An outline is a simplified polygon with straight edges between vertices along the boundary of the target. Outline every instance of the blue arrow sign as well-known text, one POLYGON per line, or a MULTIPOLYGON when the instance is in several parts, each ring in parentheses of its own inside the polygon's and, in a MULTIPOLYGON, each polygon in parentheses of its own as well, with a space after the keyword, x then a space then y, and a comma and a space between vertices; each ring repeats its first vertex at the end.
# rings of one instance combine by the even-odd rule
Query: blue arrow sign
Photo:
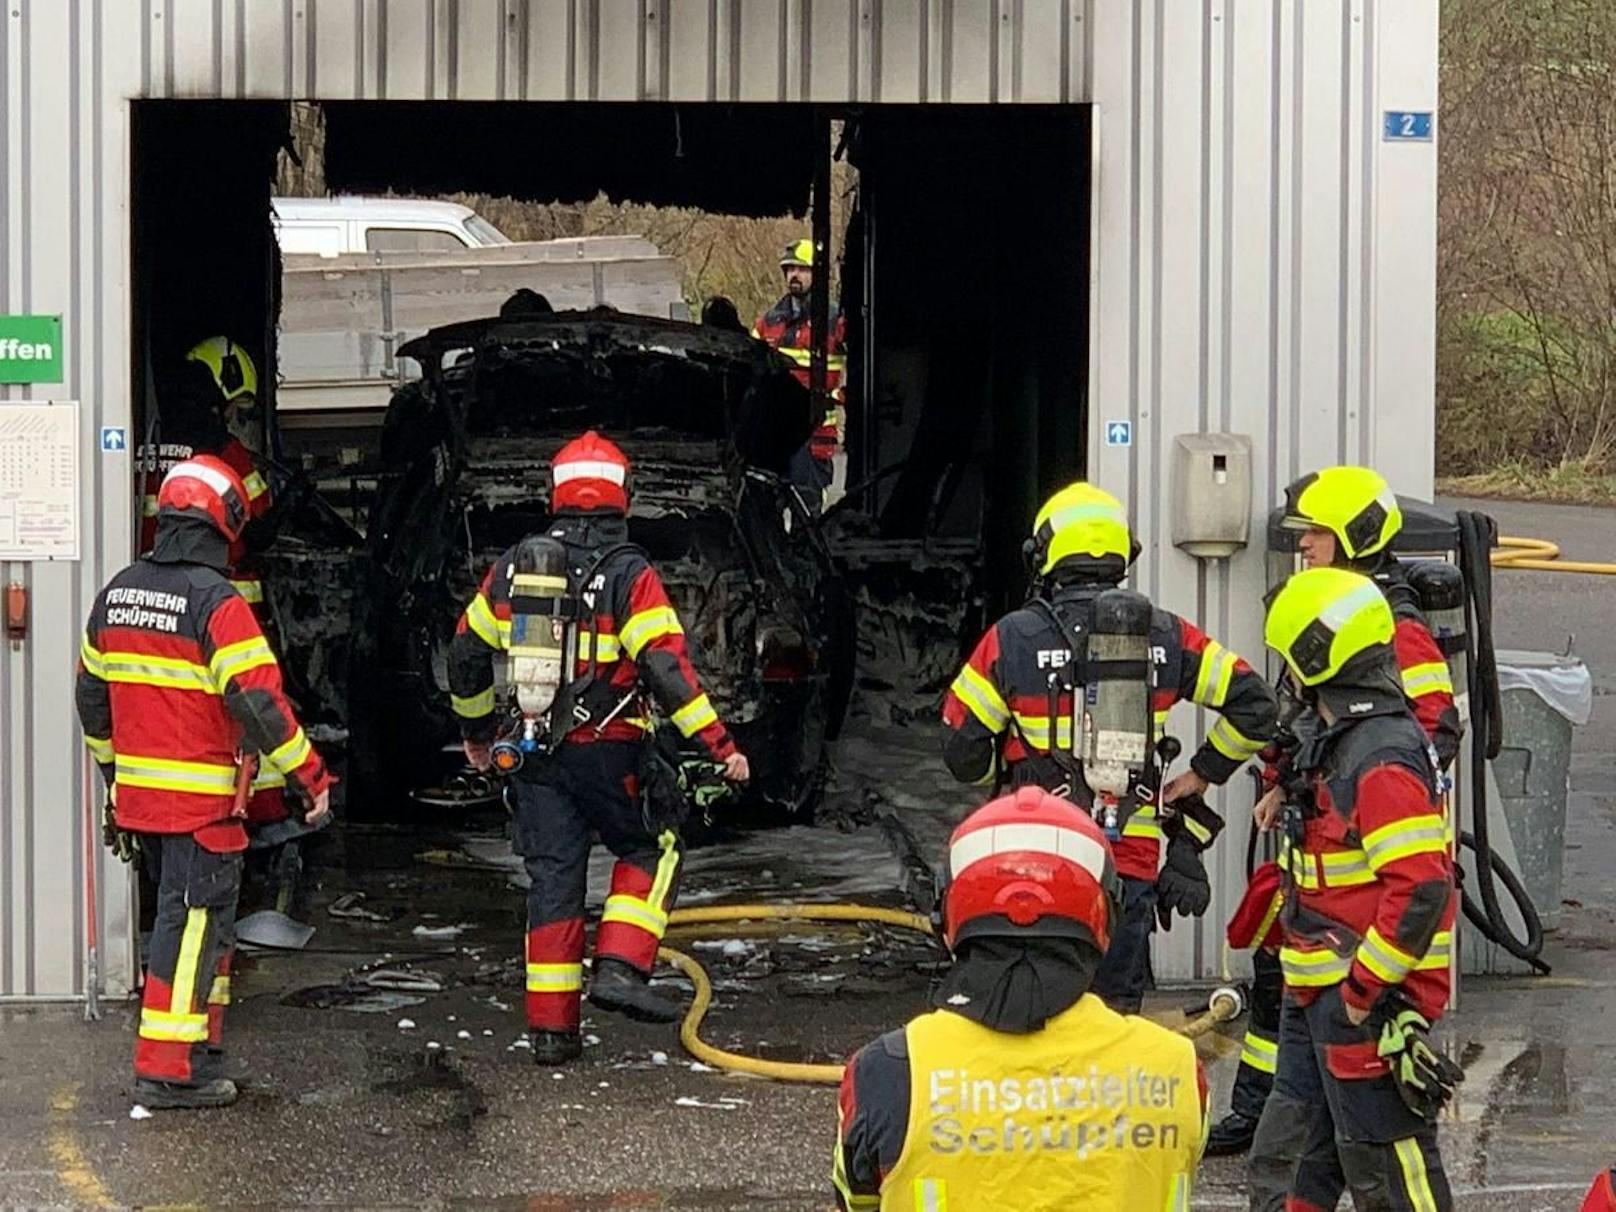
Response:
POLYGON ((103 426, 100 432, 101 448, 103 452, 124 452, 127 448, 126 428, 122 427, 103 426))
POLYGON ((1130 421, 1122 420, 1114 420, 1107 423, 1106 430, 1106 445, 1112 446, 1130 447, 1132 440, 1132 426, 1130 421))

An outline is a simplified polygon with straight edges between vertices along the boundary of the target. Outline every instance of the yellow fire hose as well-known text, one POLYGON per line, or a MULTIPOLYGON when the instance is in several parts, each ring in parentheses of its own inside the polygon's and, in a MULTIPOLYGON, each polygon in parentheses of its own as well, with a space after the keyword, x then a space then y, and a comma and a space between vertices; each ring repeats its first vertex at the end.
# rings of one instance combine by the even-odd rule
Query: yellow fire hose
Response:
MULTIPOLYGON (((835 1085, 841 1082, 843 1065, 772 1061, 718 1048, 700 1039, 700 1028, 712 1002, 712 986, 705 970, 696 959, 682 951, 664 945, 658 956, 681 971, 694 984, 694 999, 680 1027, 680 1040, 687 1052, 701 1062, 726 1071, 786 1081, 835 1085)), ((896 909, 848 904, 814 903, 806 904, 753 904, 710 906, 675 910, 670 917, 670 930, 721 923, 803 921, 861 923, 880 922, 931 936, 931 922, 923 915, 896 909)), ((1240 993, 1224 986, 1212 994, 1207 1012, 1176 1029, 1192 1041, 1213 1031, 1221 1023, 1233 1020, 1244 1010, 1240 993)))
POLYGON ((1560 547, 1551 541, 1517 536, 1500 536, 1490 558, 1491 564, 1495 567, 1513 570, 1529 570, 1596 575, 1616 575, 1616 563, 1560 560, 1560 547))

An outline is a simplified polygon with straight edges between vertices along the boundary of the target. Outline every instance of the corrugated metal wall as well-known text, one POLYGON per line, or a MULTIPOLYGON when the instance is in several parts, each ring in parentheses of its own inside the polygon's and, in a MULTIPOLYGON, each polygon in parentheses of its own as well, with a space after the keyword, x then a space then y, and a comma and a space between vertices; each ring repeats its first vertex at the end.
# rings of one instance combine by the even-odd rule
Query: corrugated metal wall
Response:
POLYGON ((1089 0, 141 0, 147 34, 145 91, 148 95, 302 97, 336 99, 966 102, 1082 100, 1086 66, 1089 0))
POLYGON ((102 457, 96 440, 101 425, 129 425, 129 369, 127 108, 120 99, 138 90, 140 23, 137 7, 89 0, 14 0, 0 9, 0 313, 62 314, 66 384, 0 388, 0 401, 63 398, 82 400, 82 560, 76 564, 0 564, 0 582, 26 584, 32 596, 31 634, 20 651, 0 646, 0 997, 81 995, 86 967, 86 855, 95 854, 100 877, 99 935, 108 992, 126 992, 132 971, 129 886, 125 871, 99 848, 99 820, 87 839, 83 790, 89 773, 71 702, 79 623, 100 585, 126 562, 129 546, 128 454, 102 457))
MULTIPOLYGON (((1091 468, 1101 482, 1124 494, 1143 547, 1137 582, 1161 604, 1194 620, 1255 662, 1262 658, 1263 519, 1290 480, 1308 469, 1346 460, 1379 466, 1401 492, 1430 495, 1434 439, 1435 145, 1381 142, 1382 110, 1436 110, 1437 0, 1142 0, 1138 3, 1095 0, 1092 23, 1097 157, 1091 468), (1204 565, 1172 547, 1168 466, 1174 434, 1222 430, 1251 435, 1254 467, 1252 546, 1225 565, 1204 565), (1132 420, 1133 446, 1104 445, 1105 422, 1132 420)), ((1217 971, 1223 922, 1241 890, 1250 785, 1237 785, 1224 801, 1232 824, 1216 854, 1218 894, 1198 933, 1179 925, 1157 943, 1157 974, 1174 979, 1217 971)), ((1181 707, 1174 726, 1188 744, 1210 722, 1181 707)))
MULTIPOLYGON (((62 390, 0 388, 0 400, 67 396, 85 400, 85 558, 77 567, 5 566, 0 579, 24 581, 35 594, 35 631, 23 652, 0 651, 0 997, 77 994, 83 989, 82 760, 73 719, 70 680, 77 624, 97 586, 125 560, 130 530, 124 462, 96 451, 91 438, 102 424, 129 424, 128 98, 140 96, 363 99, 804 100, 827 102, 1095 102, 1097 106, 1092 465, 1099 480, 1126 494, 1145 548, 1140 585, 1252 656, 1260 650, 1261 517, 1284 483, 1303 468, 1347 457, 1377 462, 1406 493, 1431 489, 1435 211, 1435 147, 1379 142, 1382 109, 1435 109, 1437 0, 1041 0, 139 0, 12 0, 0 13, 0 312, 63 312, 70 378, 62 390), (1170 547, 1164 476, 1171 435, 1207 429, 1251 434, 1256 462, 1252 548, 1224 567, 1204 568, 1170 547), (1099 433, 1112 417, 1134 421, 1134 446, 1105 447, 1099 433)), ((1198 934, 1178 926, 1157 951, 1163 977, 1215 971, 1219 923, 1240 883, 1238 846, 1222 846, 1220 896, 1198 934)), ((100 863, 114 891, 101 917, 110 993, 124 991, 132 963, 126 878, 100 863)))

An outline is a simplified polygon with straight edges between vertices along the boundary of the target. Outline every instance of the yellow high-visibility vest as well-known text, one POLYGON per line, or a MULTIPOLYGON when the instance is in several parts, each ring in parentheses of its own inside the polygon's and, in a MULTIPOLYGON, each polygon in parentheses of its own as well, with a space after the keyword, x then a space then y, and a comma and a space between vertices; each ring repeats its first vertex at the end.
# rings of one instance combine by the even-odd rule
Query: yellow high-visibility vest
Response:
POLYGON ((1020 1035, 998 1032, 943 1009, 916 1018, 905 1028, 912 1074, 908 1131, 900 1157, 882 1184, 881 1208, 906 1212, 1189 1212, 1191 1182, 1203 1147, 1206 1128, 1193 1043, 1140 1017, 1117 1015, 1090 993, 1036 1032, 1020 1035))

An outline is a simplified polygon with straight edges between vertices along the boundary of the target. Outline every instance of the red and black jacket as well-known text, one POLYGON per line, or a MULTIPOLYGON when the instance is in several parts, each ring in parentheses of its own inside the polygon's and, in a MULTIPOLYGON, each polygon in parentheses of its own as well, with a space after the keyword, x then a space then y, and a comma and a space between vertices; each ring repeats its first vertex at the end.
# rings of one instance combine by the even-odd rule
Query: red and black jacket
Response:
POLYGON ((119 826, 136 832, 194 834, 205 847, 219 852, 244 849, 247 841, 235 801, 241 752, 263 754, 262 760, 312 797, 327 788, 331 779, 284 695, 280 670, 249 605, 224 577, 225 540, 199 520, 165 520, 155 550, 118 574, 97 596, 83 636, 75 697, 85 740, 113 790, 119 826))
MULTIPOLYGON (((585 723, 565 736, 568 743, 644 740, 651 726, 638 702, 638 689, 647 689, 684 737, 699 739, 715 760, 723 761, 737 749, 699 680, 689 658, 682 626, 660 578, 641 550, 624 545, 628 531, 624 519, 560 515, 547 533, 567 546, 574 582, 590 577, 582 591, 586 609, 593 610, 593 626, 581 629, 577 676, 593 678, 594 720, 604 720, 623 699, 636 699, 603 724, 585 723)), ((515 552, 514 546, 494 562, 458 623, 448 662, 451 704, 466 739, 491 740, 496 730, 495 654, 508 651, 511 639, 511 592, 515 552)))
MULTIPOLYGON (((795 365, 794 376, 806 387, 811 387, 813 336, 809 301, 787 294, 757 320, 751 334, 789 357, 795 365)), ((830 318, 831 337, 827 350, 825 392, 835 400, 841 400, 846 364, 846 321, 839 309, 833 309, 830 318)), ((833 404, 828 407, 821 423, 810 438, 809 451, 816 459, 829 459, 835 455, 842 442, 840 415, 833 404)))
MULTIPOLYGON (((984 634, 945 697, 942 717, 949 730, 944 757, 955 777, 970 783, 992 778, 998 746, 1015 783, 1035 782, 1053 790, 1066 780, 1049 756, 1051 733, 1048 681, 1050 673, 1073 660, 1069 639, 1043 609, 1026 606, 1005 616, 984 634)), ((1151 642, 1155 678, 1152 705, 1158 736, 1164 731, 1169 709, 1182 699, 1215 709, 1220 715, 1190 763, 1208 782, 1221 785, 1272 739, 1277 727, 1278 703, 1271 689, 1248 663, 1181 617, 1157 608, 1152 618, 1151 642)), ((1155 880, 1163 833, 1153 806, 1143 805, 1128 818, 1114 847, 1119 873, 1132 879, 1155 880)), ((1094 599, 1111 585, 1084 585, 1059 588, 1049 603, 1068 625, 1085 634, 1094 599)), ((1057 697, 1056 743, 1069 748, 1072 696, 1068 690, 1057 697)), ((1070 790, 1086 807, 1091 795, 1084 784, 1070 790)))
POLYGON ((1433 1020, 1443 1011, 1449 994, 1452 933, 1458 901, 1445 820, 1425 734, 1405 708, 1398 706, 1336 724, 1319 740, 1325 756, 1312 779, 1313 803, 1282 838, 1280 864, 1288 883, 1281 960, 1287 985, 1304 1005, 1325 989, 1340 984, 1344 1001, 1368 1010, 1388 988, 1398 985, 1420 1012, 1433 1020))

